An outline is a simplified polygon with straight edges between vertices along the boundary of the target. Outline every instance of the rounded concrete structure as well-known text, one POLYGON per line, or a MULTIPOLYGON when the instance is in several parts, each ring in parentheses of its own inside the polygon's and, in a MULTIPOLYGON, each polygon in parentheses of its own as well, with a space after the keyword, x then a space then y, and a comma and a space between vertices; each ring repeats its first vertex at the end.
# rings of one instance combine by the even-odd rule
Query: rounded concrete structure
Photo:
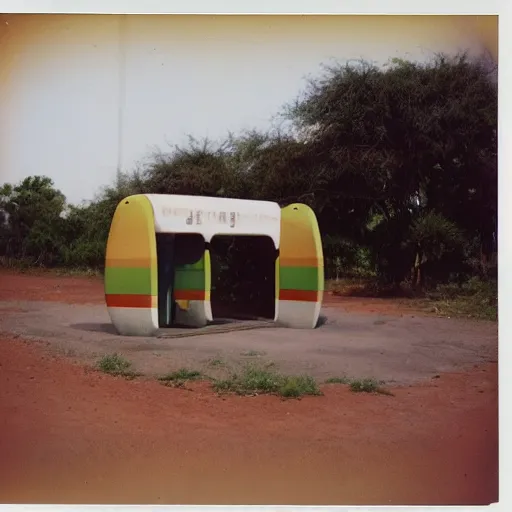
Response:
POLYGON ((114 214, 107 244, 105 272, 105 292, 108 311, 112 322, 121 335, 153 336, 162 324, 167 326, 171 317, 178 324, 201 328, 213 320, 210 300, 211 280, 209 242, 217 235, 242 235, 267 236, 272 240, 279 256, 276 261, 275 320, 286 326, 300 328, 314 328, 318 320, 323 295, 323 260, 320 236, 314 212, 307 205, 295 204, 282 209, 274 202, 194 196, 142 194, 125 198, 119 203, 114 214), (172 301, 174 315, 165 310, 172 301))

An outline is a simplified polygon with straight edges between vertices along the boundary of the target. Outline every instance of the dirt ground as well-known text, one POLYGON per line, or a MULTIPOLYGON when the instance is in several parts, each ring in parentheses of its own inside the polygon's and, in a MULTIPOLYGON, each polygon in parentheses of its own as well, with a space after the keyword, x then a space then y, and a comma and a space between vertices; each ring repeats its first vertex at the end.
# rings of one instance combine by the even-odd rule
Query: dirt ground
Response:
POLYGON ((102 282, 98 279, 39 277, 7 275, 2 277, 0 296, 0 331, 46 342, 53 352, 72 358, 76 362, 93 364, 103 355, 116 352, 133 362, 135 370, 153 376, 170 372, 183 367, 199 371, 212 377, 223 377, 250 362, 262 365, 271 363, 278 371, 287 374, 308 374, 322 381, 330 377, 373 378, 391 384, 411 384, 444 372, 468 368, 474 364, 497 360, 497 323, 430 317, 401 307, 398 301, 375 300, 366 302, 328 296, 323 313, 325 322, 314 331, 271 328, 213 334, 174 339, 147 337, 124 337, 116 334, 105 307, 102 282))
POLYGON ((312 332, 278 329, 265 329, 171 340, 120 337, 110 333, 104 306, 100 279, 18 275, 0 272, 0 407, 0 502, 53 503, 381 504, 487 504, 498 500, 497 328, 496 324, 424 317, 394 301, 328 298, 325 310, 326 324, 312 332), (194 384, 191 390, 166 388, 153 380, 128 381, 103 375, 83 364, 103 353, 117 351, 134 361, 138 369, 157 371, 182 366, 205 365, 214 357, 222 357, 231 367, 248 360, 243 351, 259 351, 261 361, 273 360, 282 372, 303 372, 319 377, 343 374, 387 380, 395 396, 351 393, 345 386, 323 385, 324 396, 285 401, 275 397, 217 397, 205 383, 194 384))

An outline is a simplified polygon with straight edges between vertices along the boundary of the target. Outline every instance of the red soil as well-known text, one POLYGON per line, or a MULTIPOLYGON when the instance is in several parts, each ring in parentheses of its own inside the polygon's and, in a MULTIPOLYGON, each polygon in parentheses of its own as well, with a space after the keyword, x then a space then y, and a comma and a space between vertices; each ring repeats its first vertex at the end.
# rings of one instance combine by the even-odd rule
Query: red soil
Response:
MULTIPOLYGON (((102 278, 58 276, 49 272, 33 272, 29 274, 19 274, 4 270, 0 270, 0 300, 35 300, 81 304, 88 303, 101 304, 106 303, 102 278)), ((407 306, 407 301, 400 299, 364 298, 336 296, 329 293, 324 293, 324 305, 330 307, 338 307, 349 311, 388 314, 392 315, 411 314, 414 310, 407 306)))
POLYGON ((397 298, 381 298, 345 296, 339 296, 329 293, 325 293, 323 302, 324 306, 338 308, 346 311, 360 313, 376 313, 386 315, 420 315, 424 316, 429 314, 427 312, 416 309, 405 299, 397 298))
MULTIPOLYGON (((274 397, 217 397, 206 384, 195 385, 192 390, 169 389, 153 381, 127 381, 106 376, 49 354, 44 345, 5 336, 0 341, 0 502, 103 503, 364 504, 487 504, 498 500, 498 453, 497 364, 489 364, 465 373, 445 374, 420 386, 393 389, 394 396, 354 394, 342 386, 325 386, 325 396, 287 401, 274 397)), ((100 279, 1 274, 0 279, 0 301, 28 299, 99 303, 104 298, 100 279)))
POLYGON ((18 274, 4 270, 0 270, 0 301, 25 300, 30 301, 34 300, 81 304, 90 303, 100 304, 105 302, 103 283, 100 278, 58 276, 49 272, 18 274))

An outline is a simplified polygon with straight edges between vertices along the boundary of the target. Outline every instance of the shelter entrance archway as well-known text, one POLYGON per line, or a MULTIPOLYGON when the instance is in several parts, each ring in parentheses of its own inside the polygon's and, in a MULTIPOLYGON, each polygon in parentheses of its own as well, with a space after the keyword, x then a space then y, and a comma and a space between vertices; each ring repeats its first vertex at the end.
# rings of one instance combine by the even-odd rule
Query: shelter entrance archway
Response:
POLYGON ((210 242, 211 268, 211 305, 213 319, 274 319, 276 304, 276 260, 278 253, 272 240, 269 236, 241 235, 234 236, 226 235, 215 235, 210 242))
POLYGON ((200 265, 204 261, 205 241, 203 235, 191 233, 156 233, 156 240, 158 293, 158 323, 160 328, 172 326, 180 318, 177 314, 177 303, 187 303, 195 298, 195 295, 204 294, 204 265, 200 265))

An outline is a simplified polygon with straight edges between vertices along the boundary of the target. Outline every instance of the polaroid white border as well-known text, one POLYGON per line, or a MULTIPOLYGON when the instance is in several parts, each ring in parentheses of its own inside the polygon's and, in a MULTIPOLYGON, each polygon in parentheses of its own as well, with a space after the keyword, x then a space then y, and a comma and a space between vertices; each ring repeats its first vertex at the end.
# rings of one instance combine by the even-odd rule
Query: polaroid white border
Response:
POLYGON ((0 0, 0 12, 9 13, 79 13, 160 14, 296 14, 302 15, 307 14, 385 14, 497 14, 505 9, 507 0, 488 0, 482 3, 476 0, 464 1, 431 0, 427 2, 416 0, 410 1, 405 4, 400 0, 369 0, 362 2, 355 0, 344 0, 342 3, 338 0, 212 0, 126 0, 122 2, 115 0, 0 0))
MULTIPOLYGON (((512 391, 510 366, 512 361, 512 342, 507 339, 511 335, 512 281, 506 269, 512 266, 512 233, 508 223, 512 216, 512 202, 507 196, 508 186, 512 186, 512 139, 512 60, 509 56, 512 52, 512 38, 510 34, 512 23, 512 3, 508 0, 488 0, 484 2, 476 0, 412 0, 405 3, 400 0, 343 0, 245 0, 126 0, 122 2, 114 0, 0 0, 0 13, 110 13, 171 14, 335 14, 426 14, 435 15, 458 14, 470 14, 474 15, 499 14, 499 152, 498 229, 499 247, 498 256, 500 269, 499 278, 499 396, 500 462, 499 466, 500 496, 499 504, 491 505, 492 510, 508 510, 512 505, 512 436, 504 432, 512 432, 512 401, 507 394, 512 391)), ((167 509, 187 511, 200 510, 298 510, 347 510, 394 509, 443 510, 449 507, 341 507, 255 506, 153 506, 11 505, 0 505, 0 510, 13 511, 73 511, 97 509, 104 511, 117 510, 157 510, 167 509)), ((472 507, 488 511, 489 507, 472 507)), ((459 507, 464 511, 469 507, 459 507)))

